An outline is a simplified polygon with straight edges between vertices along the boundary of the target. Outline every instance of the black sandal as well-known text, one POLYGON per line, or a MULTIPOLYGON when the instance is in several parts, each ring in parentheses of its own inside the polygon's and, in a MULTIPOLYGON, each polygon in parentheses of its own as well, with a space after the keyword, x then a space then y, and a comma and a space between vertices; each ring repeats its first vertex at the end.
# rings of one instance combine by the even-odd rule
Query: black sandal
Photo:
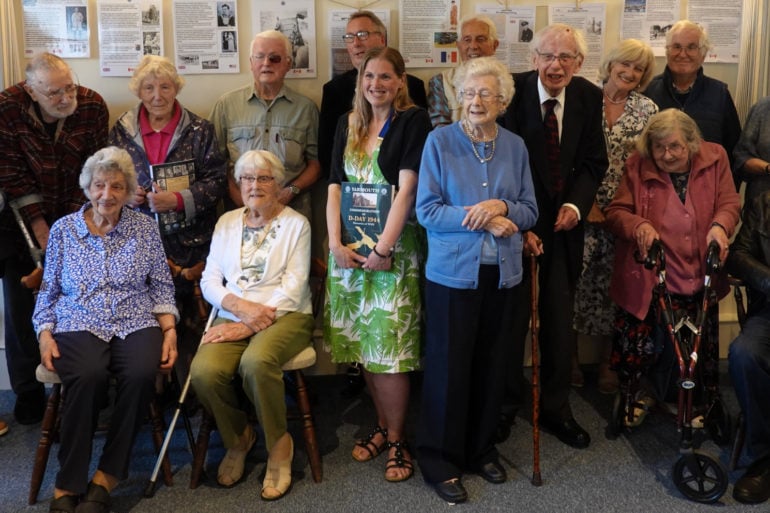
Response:
POLYGON ((387 449, 395 448, 396 449, 394 457, 387 460, 386 465, 386 475, 385 479, 390 482, 400 482, 408 480, 413 476, 414 470, 412 462, 404 458, 403 450, 411 452, 406 441, 387 442, 387 449), (387 471, 392 468, 400 468, 407 469, 408 473, 402 477, 388 477, 387 471))
POLYGON ((387 436, 387 429, 381 427, 378 425, 367 435, 366 439, 358 440, 355 445, 357 447, 362 447, 369 453, 369 457, 359 458, 353 452, 353 458, 360 462, 367 462, 377 457, 388 447, 387 436), (377 434, 381 434, 383 436, 384 440, 382 444, 378 446, 372 440, 377 434))

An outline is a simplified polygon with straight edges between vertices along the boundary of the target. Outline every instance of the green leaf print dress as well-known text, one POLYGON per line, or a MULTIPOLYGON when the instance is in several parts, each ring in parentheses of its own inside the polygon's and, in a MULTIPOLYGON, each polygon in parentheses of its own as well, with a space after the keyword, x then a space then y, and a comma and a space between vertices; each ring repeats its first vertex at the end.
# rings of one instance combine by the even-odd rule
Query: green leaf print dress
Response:
MULTIPOLYGON (((416 221, 413 217, 407 222, 395 247, 391 269, 387 271, 365 271, 359 268, 343 269, 337 266, 333 255, 329 253, 324 318, 324 336, 334 362, 361 362, 368 371, 376 373, 392 373, 407 372, 419 368, 421 310, 421 267, 423 259, 423 241, 416 221)), ((382 140, 381 136, 370 158, 363 152, 346 152, 344 159, 345 171, 349 182, 388 183, 380 169, 377 160, 382 140)))

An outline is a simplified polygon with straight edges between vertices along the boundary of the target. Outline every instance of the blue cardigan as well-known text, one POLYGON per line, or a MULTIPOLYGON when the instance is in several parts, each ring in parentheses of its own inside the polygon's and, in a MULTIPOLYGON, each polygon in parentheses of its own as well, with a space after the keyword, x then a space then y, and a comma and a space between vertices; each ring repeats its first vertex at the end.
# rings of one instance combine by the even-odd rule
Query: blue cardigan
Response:
POLYGON ((500 288, 511 288, 522 280, 522 232, 534 226, 538 213, 530 169, 528 153, 522 139, 508 130, 500 128, 493 159, 483 165, 474 155, 470 141, 458 122, 434 130, 428 136, 422 156, 416 203, 417 219, 427 231, 429 248, 426 269, 426 278, 444 286, 461 289, 474 289, 478 287, 478 278, 484 235, 484 230, 472 231, 460 225, 467 212, 463 208, 490 199, 502 199, 508 206, 508 218, 518 226, 519 232, 510 237, 496 239, 498 250, 498 263, 500 267, 500 288))

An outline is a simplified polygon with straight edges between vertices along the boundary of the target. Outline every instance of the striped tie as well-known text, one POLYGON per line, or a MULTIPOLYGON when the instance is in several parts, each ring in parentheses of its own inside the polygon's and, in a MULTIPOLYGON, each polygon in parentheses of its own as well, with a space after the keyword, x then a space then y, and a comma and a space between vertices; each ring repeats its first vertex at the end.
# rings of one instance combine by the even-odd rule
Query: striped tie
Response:
POLYGON ((560 157, 560 149, 558 121, 554 111, 554 106, 558 103, 556 99, 550 99, 544 102, 545 110, 544 124, 546 139, 546 148, 549 171, 551 182, 551 191, 554 195, 560 193, 563 187, 563 179, 561 174, 560 157))

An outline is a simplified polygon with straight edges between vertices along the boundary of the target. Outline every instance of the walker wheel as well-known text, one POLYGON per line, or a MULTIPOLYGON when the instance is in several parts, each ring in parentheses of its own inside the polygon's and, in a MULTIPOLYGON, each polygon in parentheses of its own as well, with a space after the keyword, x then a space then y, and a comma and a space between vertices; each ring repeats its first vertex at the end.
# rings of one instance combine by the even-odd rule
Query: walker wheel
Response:
POLYGON ((674 465, 672 472, 673 480, 678 490, 688 499, 700 503, 713 503, 719 500, 725 492, 728 486, 728 476, 727 471, 723 464, 702 451, 695 451, 691 453, 683 454, 674 465))

